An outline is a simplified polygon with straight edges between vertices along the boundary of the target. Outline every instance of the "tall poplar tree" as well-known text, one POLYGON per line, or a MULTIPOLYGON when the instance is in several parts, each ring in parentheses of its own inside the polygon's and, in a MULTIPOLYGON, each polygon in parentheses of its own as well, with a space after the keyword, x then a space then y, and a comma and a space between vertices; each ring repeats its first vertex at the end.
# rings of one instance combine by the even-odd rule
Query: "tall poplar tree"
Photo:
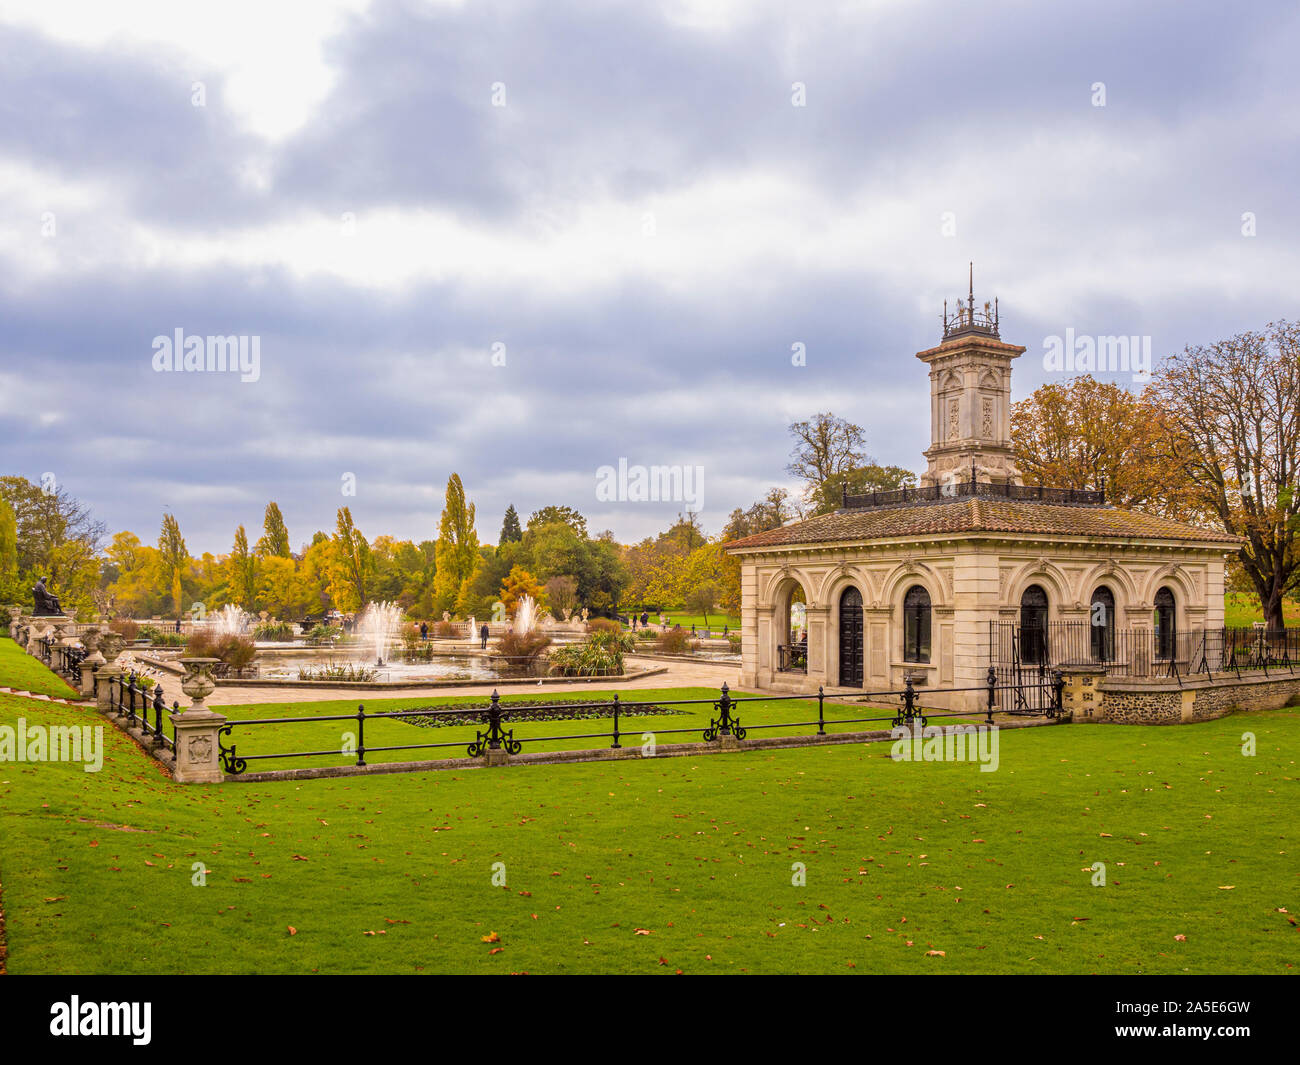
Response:
POLYGON ((257 554, 264 556, 275 556, 287 558, 291 556, 289 536, 283 517, 277 503, 271 500, 265 509, 264 522, 264 534, 259 540, 256 546, 257 554))
POLYGON ((462 605, 468 600, 463 593, 474 575, 479 563, 479 543, 475 527, 475 506, 467 502, 463 485, 458 474, 452 473, 447 484, 444 509, 440 522, 436 553, 436 574, 434 584, 435 607, 439 610, 454 611, 459 600, 462 605))

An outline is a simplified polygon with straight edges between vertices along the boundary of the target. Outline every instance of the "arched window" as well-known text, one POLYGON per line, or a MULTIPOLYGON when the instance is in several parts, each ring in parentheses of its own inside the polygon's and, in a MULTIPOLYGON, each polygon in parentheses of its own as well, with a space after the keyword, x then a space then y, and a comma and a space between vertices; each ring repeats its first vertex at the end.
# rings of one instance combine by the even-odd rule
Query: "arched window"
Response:
POLYGON ((1156 655, 1157 659, 1166 661, 1174 657, 1176 625, 1175 618, 1175 599, 1170 589, 1162 586, 1156 594, 1154 602, 1154 628, 1156 655))
POLYGON ((930 662, 931 640, 931 602, 928 590, 918 585, 910 588, 904 597, 904 639, 903 658, 904 662, 926 663, 930 662))
POLYGON ((1109 662, 1114 660, 1115 630, 1115 597, 1107 586, 1098 586, 1092 596, 1090 608, 1090 626, 1092 659, 1098 662, 1109 662))
POLYGON ((1048 599, 1044 590, 1038 585, 1031 585, 1022 593, 1020 612, 1020 661, 1024 663, 1043 664, 1047 663, 1047 641, 1046 637, 1048 610, 1048 599))

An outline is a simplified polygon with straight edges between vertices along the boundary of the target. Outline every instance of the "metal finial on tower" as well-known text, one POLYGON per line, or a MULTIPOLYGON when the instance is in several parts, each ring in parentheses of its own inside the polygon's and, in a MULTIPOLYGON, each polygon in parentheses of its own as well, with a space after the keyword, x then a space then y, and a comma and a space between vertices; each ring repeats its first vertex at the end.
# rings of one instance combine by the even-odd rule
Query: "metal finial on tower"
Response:
POLYGON ((943 335, 945 339, 968 334, 981 334, 998 339, 1000 329, 998 302, 996 297, 992 304, 985 302, 982 311, 977 311, 974 301, 973 284, 973 260, 968 263, 968 298, 964 301, 958 298, 956 312, 950 316, 947 307, 947 301, 944 302, 944 330, 943 335))

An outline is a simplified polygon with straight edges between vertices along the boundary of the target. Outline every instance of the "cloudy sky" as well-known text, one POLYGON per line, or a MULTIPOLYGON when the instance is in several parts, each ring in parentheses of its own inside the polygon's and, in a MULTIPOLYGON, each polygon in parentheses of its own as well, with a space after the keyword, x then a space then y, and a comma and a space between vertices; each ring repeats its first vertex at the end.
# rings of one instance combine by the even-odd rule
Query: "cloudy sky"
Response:
POLYGON ((447 474, 459 471, 477 508, 480 533, 495 543, 504 509, 568 503, 628 541, 665 527, 684 504, 598 501, 596 468, 617 463, 704 467, 703 520, 709 531, 787 477, 788 423, 826 409, 863 424, 875 458, 920 470, 928 437, 928 378, 912 354, 939 341, 941 301, 965 295, 967 262, 975 260, 976 299, 1000 297, 1004 339, 1030 349, 1015 365, 1016 399, 1045 381, 1045 338, 1065 332, 1151 336, 1156 357, 1297 313, 1298 10, 1294 3, 972 3, 673 0, 637 3, 224 0, 220 3, 0 0, 0 472, 53 477, 110 524, 154 539, 164 510, 177 514, 192 552, 228 550, 236 524, 259 527, 266 500, 279 500, 296 547, 347 503, 365 534, 434 538, 447 474), (259 378, 154 370, 155 336, 258 337, 259 378))

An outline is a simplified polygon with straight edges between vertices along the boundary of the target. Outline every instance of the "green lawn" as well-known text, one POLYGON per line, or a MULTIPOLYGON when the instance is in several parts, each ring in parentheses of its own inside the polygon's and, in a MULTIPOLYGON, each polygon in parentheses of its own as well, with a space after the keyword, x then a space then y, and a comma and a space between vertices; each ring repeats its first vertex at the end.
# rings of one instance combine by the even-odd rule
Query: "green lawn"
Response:
MULTIPOLYGON (((733 632, 740 632, 741 620, 720 612, 708 614, 708 625, 706 627, 704 614, 691 614, 684 611, 669 610, 664 612, 669 619, 669 626, 676 624, 689 631, 693 623, 698 629, 709 628, 720 638, 724 624, 733 632)), ((650 620, 653 626, 658 627, 660 612, 650 614, 650 620)), ((638 611, 638 630, 640 624, 638 611)))
POLYGON ((41 662, 29 655, 12 640, 5 636, 0 639, 0 686, 65 698, 79 697, 77 693, 61 677, 47 669, 41 662))
MULTIPOLYGON (((103 772, 86 773, 77 765, 0 763, 0 870, 11 973, 262 972, 980 972, 1286 972, 1300 952, 1298 868, 1292 853, 1300 709, 1287 709, 1180 727, 1071 726, 1003 732, 998 772, 982 773, 972 764, 895 763, 884 744, 635 761, 200 787, 175 785, 127 738, 108 726, 103 772), (1107 887, 1091 887, 1095 860, 1107 863, 1107 887), (1257 736, 1257 756, 1242 757, 1241 736, 1257 736), (207 865, 206 886, 192 886, 196 861, 207 865), (795 862, 806 865, 806 886, 791 885, 795 862), (492 885, 495 863, 503 863, 507 887, 492 885)), ((99 722, 90 710, 0 695, 0 725, 99 722)), ((0 683, 13 684, 7 655, 0 662, 0 683)))
MULTIPOLYGON (((1232 628, 1246 628, 1263 619, 1263 613, 1258 597, 1252 593, 1230 592, 1225 594, 1225 626, 1232 628)), ((1292 599, 1283 599, 1284 620, 1288 626, 1300 625, 1300 601, 1292 599)))

